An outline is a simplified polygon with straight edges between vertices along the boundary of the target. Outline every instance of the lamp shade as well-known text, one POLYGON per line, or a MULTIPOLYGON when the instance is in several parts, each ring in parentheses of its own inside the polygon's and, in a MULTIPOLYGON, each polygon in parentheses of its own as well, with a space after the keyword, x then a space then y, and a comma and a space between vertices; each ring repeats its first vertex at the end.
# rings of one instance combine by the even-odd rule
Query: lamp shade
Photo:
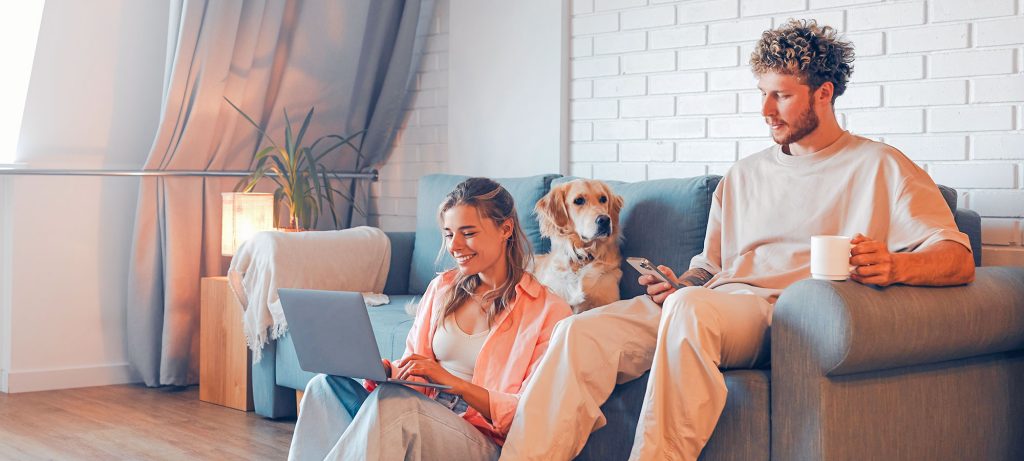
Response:
POLYGON ((257 232, 274 230, 274 196, 270 193, 222 193, 222 256, 232 256, 240 245, 257 232))

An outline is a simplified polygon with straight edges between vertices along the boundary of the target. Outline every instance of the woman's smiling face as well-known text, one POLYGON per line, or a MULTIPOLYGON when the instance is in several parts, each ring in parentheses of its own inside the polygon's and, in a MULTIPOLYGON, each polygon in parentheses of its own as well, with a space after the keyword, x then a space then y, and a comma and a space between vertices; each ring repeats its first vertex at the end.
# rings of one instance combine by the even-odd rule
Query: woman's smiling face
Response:
POLYGON ((443 232, 446 248, 456 262, 461 273, 468 275, 483 273, 487 276, 495 267, 503 268, 506 260, 507 243, 512 234, 511 223, 507 221, 499 225, 489 219, 483 218, 474 206, 466 205, 459 205, 446 210, 443 215, 443 232))

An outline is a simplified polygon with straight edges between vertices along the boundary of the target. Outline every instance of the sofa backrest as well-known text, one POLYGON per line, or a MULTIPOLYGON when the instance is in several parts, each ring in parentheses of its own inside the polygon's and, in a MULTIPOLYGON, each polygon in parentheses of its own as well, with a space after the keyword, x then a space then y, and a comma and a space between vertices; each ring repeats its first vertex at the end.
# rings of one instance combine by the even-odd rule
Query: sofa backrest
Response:
POLYGON ((958 196, 956 190, 947 186, 941 185, 937 185, 941 194, 952 212, 955 213, 957 208, 958 196))
MULTIPOLYGON (((646 257, 655 263, 668 266, 680 273, 688 268, 691 258, 702 251, 712 196, 721 176, 710 175, 690 178, 652 180, 629 183, 616 181, 606 181, 614 192, 624 197, 624 207, 620 216, 620 225, 624 239, 621 245, 623 277, 620 282, 620 295, 625 299, 644 294, 645 290, 636 283, 637 272, 624 261, 629 256, 646 257)), ((437 221, 437 208, 447 193, 470 176, 435 174, 420 178, 417 200, 416 232, 409 277, 409 293, 423 293, 429 283, 439 271, 454 267, 454 261, 446 254, 437 262, 442 243, 441 233, 437 221)), ((549 191, 552 185, 567 182, 579 178, 554 175, 543 175, 519 178, 497 179, 513 196, 523 229, 537 254, 548 253, 551 242, 540 236, 539 225, 533 212, 534 204, 549 191)), ((939 189, 951 210, 956 210, 957 195, 954 189, 939 185, 939 189)), ((961 224, 961 230, 968 233, 973 240, 977 240, 977 230, 964 229, 961 224)))
MULTIPOLYGON (((442 238, 437 219, 438 207, 446 195, 469 176, 441 174, 423 176, 419 181, 417 203, 416 228, 409 279, 409 293, 423 293, 430 282, 439 271, 454 267, 454 262, 449 255, 444 254, 441 260, 437 260, 442 244, 442 238)), ((539 225, 533 215, 533 208, 536 202, 548 192, 552 180, 560 175, 541 175, 531 177, 500 179, 494 179, 509 191, 513 197, 523 230, 534 249, 534 253, 547 253, 550 243, 540 237, 539 225)))
MULTIPOLYGON (((620 294, 623 300, 644 294, 646 290, 637 283, 638 273, 625 262, 625 258, 633 256, 644 257, 656 264, 668 266, 681 273, 687 269, 693 256, 702 252, 712 197, 721 176, 701 176, 692 178, 651 180, 629 183, 614 181, 606 181, 615 193, 623 197, 624 206, 620 214, 620 225, 624 240, 620 246, 623 258, 622 268, 623 274, 620 284, 620 294)), ((553 185, 563 183, 577 178, 566 177, 553 180, 553 185)))

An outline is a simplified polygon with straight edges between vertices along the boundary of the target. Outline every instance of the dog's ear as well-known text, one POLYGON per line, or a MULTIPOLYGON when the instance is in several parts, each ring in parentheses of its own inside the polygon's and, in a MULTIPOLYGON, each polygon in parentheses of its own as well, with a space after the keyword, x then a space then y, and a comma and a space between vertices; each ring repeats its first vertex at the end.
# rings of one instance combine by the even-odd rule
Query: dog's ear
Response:
POLYGON ((620 195, 616 194, 610 192, 611 202, 611 207, 615 215, 618 216, 621 210, 624 205, 624 199, 620 195))
POLYGON ((564 230, 570 226, 568 212, 565 202, 565 198, 568 190, 567 184, 562 184, 554 187, 543 197, 536 203, 534 211, 538 218, 541 234, 547 237, 562 235, 564 230))
POLYGON ((605 184, 605 192, 609 198, 609 209, 613 222, 617 227, 621 210, 624 205, 624 199, 620 195, 616 194, 605 184))

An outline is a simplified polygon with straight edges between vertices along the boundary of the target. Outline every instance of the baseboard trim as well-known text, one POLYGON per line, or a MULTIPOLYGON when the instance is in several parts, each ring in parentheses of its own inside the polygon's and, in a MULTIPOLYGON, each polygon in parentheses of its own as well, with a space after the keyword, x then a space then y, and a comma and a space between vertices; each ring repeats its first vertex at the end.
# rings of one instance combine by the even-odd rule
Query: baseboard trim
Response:
POLYGON ((117 364, 60 368, 23 370, 9 370, 6 374, 7 387, 6 392, 11 393, 29 392, 133 383, 142 381, 128 363, 117 364))
POLYGON ((1020 266, 1024 267, 1024 247, 1014 246, 1006 246, 984 245, 982 249, 982 262, 984 266, 1020 266))

